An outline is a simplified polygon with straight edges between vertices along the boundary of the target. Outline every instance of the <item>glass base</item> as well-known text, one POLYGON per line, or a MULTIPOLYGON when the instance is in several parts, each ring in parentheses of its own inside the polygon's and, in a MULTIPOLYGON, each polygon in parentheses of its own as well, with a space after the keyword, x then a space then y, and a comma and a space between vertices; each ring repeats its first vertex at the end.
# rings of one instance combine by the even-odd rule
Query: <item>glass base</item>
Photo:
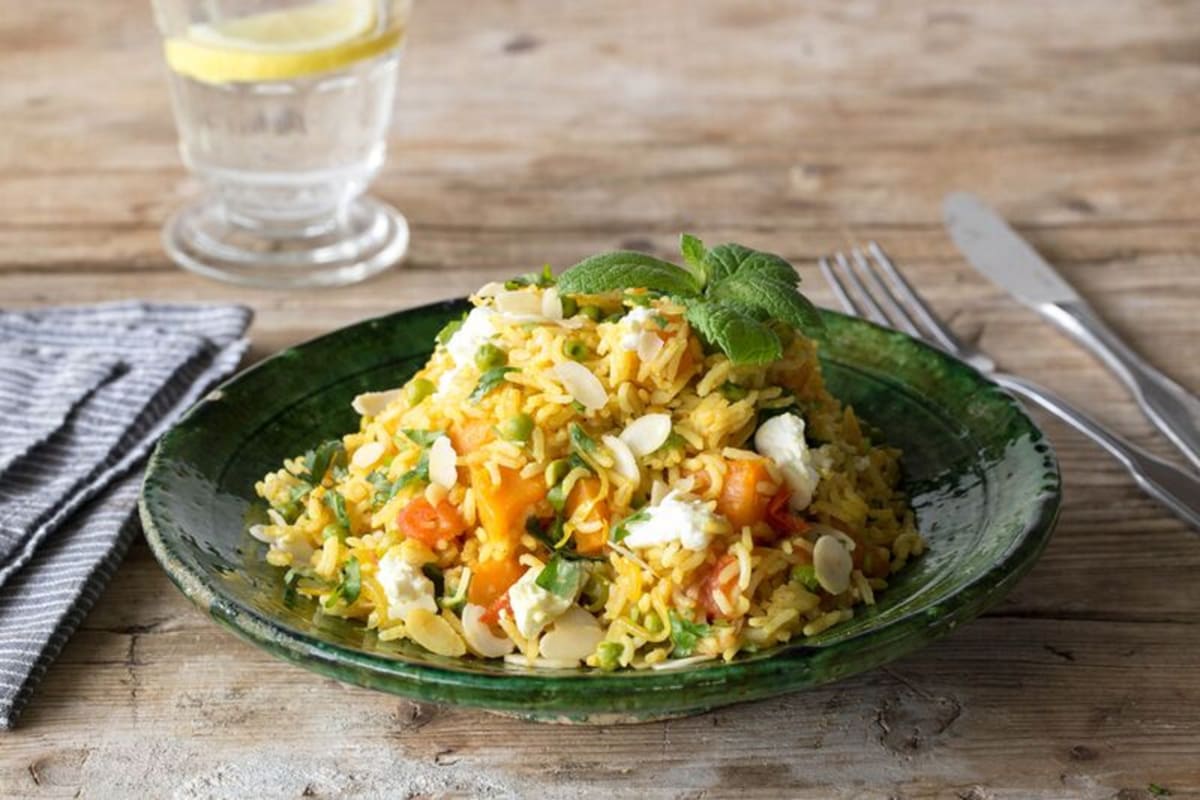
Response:
POLYGON ((345 285, 361 281, 397 263, 408 248, 409 230, 406 218, 390 206, 368 197, 358 197, 337 214, 307 220, 267 221, 240 216, 210 196, 179 210, 165 223, 163 241, 167 254, 181 267, 205 276, 244 285, 272 288, 321 287, 345 285))

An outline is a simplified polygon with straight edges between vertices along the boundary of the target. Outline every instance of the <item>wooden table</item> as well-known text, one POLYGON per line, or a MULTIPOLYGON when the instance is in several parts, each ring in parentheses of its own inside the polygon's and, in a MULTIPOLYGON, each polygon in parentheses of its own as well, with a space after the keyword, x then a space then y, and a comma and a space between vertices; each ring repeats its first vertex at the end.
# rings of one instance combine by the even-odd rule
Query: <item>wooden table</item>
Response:
MULTIPOLYGON (((0 18, 0 301, 8 307, 127 298, 246 302, 256 308, 253 359, 323 331, 384 312, 462 293, 490 279, 620 246, 671 253, 680 230, 780 251, 801 266, 817 301, 833 302, 812 261, 856 237, 878 237, 940 309, 1014 371, 1044 381, 1152 451, 1174 456, 1113 379, 1090 358, 966 267, 939 224, 939 199, 952 188, 972 188, 1003 210, 1135 347, 1193 391, 1200 380, 1200 3, 1168 0, 985 3, 828 0, 797 2, 424 2, 412 36, 389 162, 374 190, 406 212, 413 226, 412 252, 403 267, 355 289, 284 293, 240 289, 196 278, 171 266, 159 246, 160 223, 191 191, 181 170, 151 16, 144 0, 13 2, 0 18)), ((891 666, 817 691, 665 723, 610 729, 543 727, 462 709, 431 707, 335 683, 275 660, 218 628, 181 597, 140 542, 50 673, 15 732, 0 736, 0 794, 31 797, 402 796, 890 797, 1052 798, 1150 797, 1152 783, 1183 797, 1200 791, 1200 539, 1139 492, 1118 466, 1060 423, 1044 420, 1061 459, 1067 489, 1060 528, 1041 562, 999 608, 945 640, 891 666)))

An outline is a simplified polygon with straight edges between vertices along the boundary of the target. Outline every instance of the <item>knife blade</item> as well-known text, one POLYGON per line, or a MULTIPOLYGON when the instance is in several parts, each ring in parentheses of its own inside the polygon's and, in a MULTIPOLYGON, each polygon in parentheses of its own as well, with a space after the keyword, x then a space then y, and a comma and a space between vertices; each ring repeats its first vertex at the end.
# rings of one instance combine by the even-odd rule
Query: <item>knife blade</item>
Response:
POLYGON ((954 242, 976 269, 1023 302, 1036 308, 1038 304, 1079 301, 1079 296, 1037 252, 1009 226, 1005 220, 974 196, 963 191, 947 195, 943 204, 945 226, 954 242))
POLYGON ((943 203, 943 219, 949 235, 974 268, 1057 326, 1094 354, 1127 386, 1145 415, 1196 467, 1200 469, 1200 399, 1150 365, 1109 329, 1065 280, 993 210, 970 193, 956 192, 945 196, 943 203))

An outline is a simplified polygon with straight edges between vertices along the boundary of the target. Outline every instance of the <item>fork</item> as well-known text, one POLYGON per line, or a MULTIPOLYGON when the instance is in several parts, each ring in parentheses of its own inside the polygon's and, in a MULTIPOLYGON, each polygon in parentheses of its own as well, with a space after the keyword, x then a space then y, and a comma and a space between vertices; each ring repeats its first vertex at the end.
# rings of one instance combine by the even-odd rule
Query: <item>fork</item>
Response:
POLYGON ((865 249, 853 248, 848 259, 841 251, 819 259, 818 266, 847 313, 905 333, 964 361, 1002 387, 1035 403, 1092 439, 1125 467, 1140 488, 1194 528, 1200 529, 1200 479, 1155 456, 1105 428, 1096 420, 1045 388, 1023 378, 999 370, 993 360, 977 348, 960 340, 924 301, 879 245, 872 240, 865 249))

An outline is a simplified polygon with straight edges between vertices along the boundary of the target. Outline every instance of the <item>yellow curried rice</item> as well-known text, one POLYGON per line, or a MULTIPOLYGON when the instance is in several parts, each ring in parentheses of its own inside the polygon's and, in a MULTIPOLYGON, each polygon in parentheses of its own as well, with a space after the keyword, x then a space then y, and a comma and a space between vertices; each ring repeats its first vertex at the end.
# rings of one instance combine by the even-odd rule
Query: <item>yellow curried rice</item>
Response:
POLYGON ((322 613, 364 621, 383 642, 408 639, 436 652, 494 658, 541 667, 659 668, 737 654, 820 633, 853 617, 855 607, 874 604, 892 575, 925 548, 899 484, 898 451, 871 443, 853 412, 825 391, 814 341, 789 330, 781 358, 765 367, 734 364, 721 350, 708 350, 674 300, 626 293, 560 298, 554 288, 487 286, 472 298, 476 309, 457 332, 449 330, 423 368, 399 390, 359 397, 360 429, 293 459, 255 485, 270 507, 270 521, 250 531, 269 546, 264 558, 287 572, 290 590, 317 600, 322 613), (790 465, 758 451, 755 432, 777 415, 803 427, 790 465), (788 475, 800 469, 814 485, 809 502, 800 501, 788 475), (559 314, 560 304, 589 313, 559 314))

